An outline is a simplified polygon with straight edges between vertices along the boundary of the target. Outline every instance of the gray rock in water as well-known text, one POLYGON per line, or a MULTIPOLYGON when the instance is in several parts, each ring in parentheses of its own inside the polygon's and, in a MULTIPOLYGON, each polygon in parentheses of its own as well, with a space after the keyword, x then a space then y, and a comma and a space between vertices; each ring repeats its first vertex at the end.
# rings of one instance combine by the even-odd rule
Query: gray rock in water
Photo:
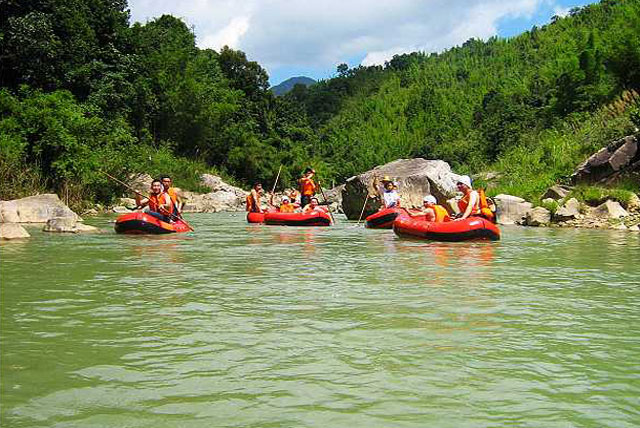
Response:
POLYGON ((542 226, 549 226, 551 219, 551 212, 543 207, 535 207, 530 211, 526 213, 525 225, 530 226, 539 227, 542 226))
POLYGON ((78 222, 73 219, 66 217, 58 217, 56 218, 49 219, 43 229, 44 232, 65 233, 97 232, 100 230, 98 228, 91 226, 78 222))
POLYGON ((70 218, 76 221, 80 218, 61 201, 56 194, 43 194, 10 201, 0 201, 0 210, 3 222, 22 223, 45 223, 50 219, 56 217, 70 218))
POLYGON ((459 176, 451 171, 450 165, 441 160, 428 160, 421 158, 415 159, 400 159, 375 168, 362 174, 348 178, 342 191, 342 208, 345 215, 350 219, 358 219, 362 211, 365 201, 367 197, 363 218, 376 212, 381 204, 379 196, 372 185, 374 176, 382 177, 388 175, 397 183, 402 205, 406 207, 421 206, 423 197, 428 194, 434 195, 442 205, 448 199, 456 194, 456 182, 459 176))
POLYGON ((506 225, 513 224, 523 224, 526 218, 528 212, 532 210, 532 204, 519 197, 504 194, 500 194, 493 198, 496 205, 496 220, 498 224, 506 225))
POLYGON ((580 210, 580 204, 578 200, 574 198, 571 198, 562 205, 556 212, 554 216, 554 220, 559 221, 565 221, 579 218, 581 217, 580 210))
POLYGON ((549 198, 554 200, 558 200, 566 198, 573 188, 569 186, 559 185, 554 185, 548 189, 542 197, 544 200, 549 198))
POLYGON ((12 223, 0 223, 0 240, 9 240, 29 238, 30 234, 20 224, 12 223))
POLYGON ((607 219, 615 219, 628 216, 628 212, 616 201, 607 200, 607 201, 597 207, 591 211, 591 214, 597 217, 607 219))

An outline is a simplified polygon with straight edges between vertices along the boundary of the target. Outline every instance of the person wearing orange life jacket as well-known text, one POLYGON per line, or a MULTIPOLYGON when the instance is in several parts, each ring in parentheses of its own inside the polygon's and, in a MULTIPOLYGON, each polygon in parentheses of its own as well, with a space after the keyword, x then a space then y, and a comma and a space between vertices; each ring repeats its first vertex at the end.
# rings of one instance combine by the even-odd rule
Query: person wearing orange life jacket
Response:
POLYGON ((424 215, 426 221, 433 222, 439 222, 450 221, 450 217, 448 211, 442 206, 437 204, 437 201, 435 197, 431 195, 426 195, 423 200, 423 206, 420 212, 414 213, 409 212, 410 217, 416 217, 424 215))
POLYGON ((259 182, 255 182, 253 188, 249 194, 246 198, 246 211, 251 212, 262 213, 261 204, 260 200, 261 196, 264 192, 263 191, 262 184, 259 182))
POLYGON ((318 187, 313 179, 315 172, 311 167, 307 167, 304 171, 303 175, 298 181, 301 197, 301 203, 300 203, 303 208, 310 204, 311 200, 314 196, 318 187))
POLYGON ((171 177, 165 175, 160 178, 164 188, 164 191, 169 195, 174 206, 174 212, 176 216, 181 217, 181 211, 184 204, 183 203, 177 194, 174 187, 172 187, 172 181, 171 177))
POLYGON ((147 198, 140 198, 140 196, 136 196, 136 200, 138 207, 143 208, 146 206, 148 207, 148 214, 153 216, 163 221, 168 222, 172 221, 175 217, 174 212, 174 207, 170 197, 164 190, 164 186, 160 180, 154 179, 151 184, 150 193, 147 198))
POLYGON ((480 200, 478 192, 472 189, 471 181, 470 177, 465 175, 466 176, 460 176, 457 183, 457 188, 463 195, 462 197, 453 208, 457 212, 458 216, 455 220, 461 220, 473 216, 478 216, 481 214, 480 205, 480 200))
POLYGON ((290 198, 287 196, 283 196, 282 199, 280 207, 278 209, 279 212, 284 213, 293 213, 297 210, 294 204, 290 202, 290 198))

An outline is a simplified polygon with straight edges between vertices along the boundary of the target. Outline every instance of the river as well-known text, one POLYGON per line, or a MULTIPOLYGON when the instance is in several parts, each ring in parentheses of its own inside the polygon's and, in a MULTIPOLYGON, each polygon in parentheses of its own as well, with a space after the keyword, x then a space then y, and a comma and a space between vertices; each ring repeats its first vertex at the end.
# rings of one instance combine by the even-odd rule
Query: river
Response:
POLYGON ((0 371, 1 427, 470 427, 508 426, 536 427, 632 427, 640 425, 640 235, 623 231, 595 231, 503 227, 503 240, 489 243, 430 243, 399 240, 391 231, 367 230, 341 218, 333 228, 294 228, 247 225, 242 214, 195 214, 188 217, 198 233, 150 237, 116 235, 106 216, 87 221, 106 229, 106 234, 61 236, 34 231, 31 240, 1 244, 0 371))

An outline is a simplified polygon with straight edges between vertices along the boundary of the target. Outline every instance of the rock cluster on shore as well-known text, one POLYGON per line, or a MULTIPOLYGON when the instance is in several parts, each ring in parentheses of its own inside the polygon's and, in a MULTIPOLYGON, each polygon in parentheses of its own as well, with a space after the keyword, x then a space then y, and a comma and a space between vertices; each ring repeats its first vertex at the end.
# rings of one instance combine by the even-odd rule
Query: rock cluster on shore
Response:
POLYGON ((27 238, 31 236, 21 224, 36 224, 45 223, 43 230, 47 232, 65 232, 69 233, 96 232, 97 228, 82 223, 82 219, 61 201, 57 194, 43 194, 10 201, 0 201, 0 239, 6 240, 27 238))

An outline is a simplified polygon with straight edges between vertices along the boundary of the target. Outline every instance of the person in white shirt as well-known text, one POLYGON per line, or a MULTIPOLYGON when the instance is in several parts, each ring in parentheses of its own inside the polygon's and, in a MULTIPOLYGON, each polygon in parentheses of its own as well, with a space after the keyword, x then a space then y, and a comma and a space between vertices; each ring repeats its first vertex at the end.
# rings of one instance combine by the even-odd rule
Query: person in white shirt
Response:
POLYGON ((374 186, 377 190, 381 197, 383 204, 380 209, 395 208, 400 206, 400 196, 397 191, 397 188, 389 176, 385 176, 381 181, 381 185, 378 184, 378 179, 377 175, 374 179, 374 186))

